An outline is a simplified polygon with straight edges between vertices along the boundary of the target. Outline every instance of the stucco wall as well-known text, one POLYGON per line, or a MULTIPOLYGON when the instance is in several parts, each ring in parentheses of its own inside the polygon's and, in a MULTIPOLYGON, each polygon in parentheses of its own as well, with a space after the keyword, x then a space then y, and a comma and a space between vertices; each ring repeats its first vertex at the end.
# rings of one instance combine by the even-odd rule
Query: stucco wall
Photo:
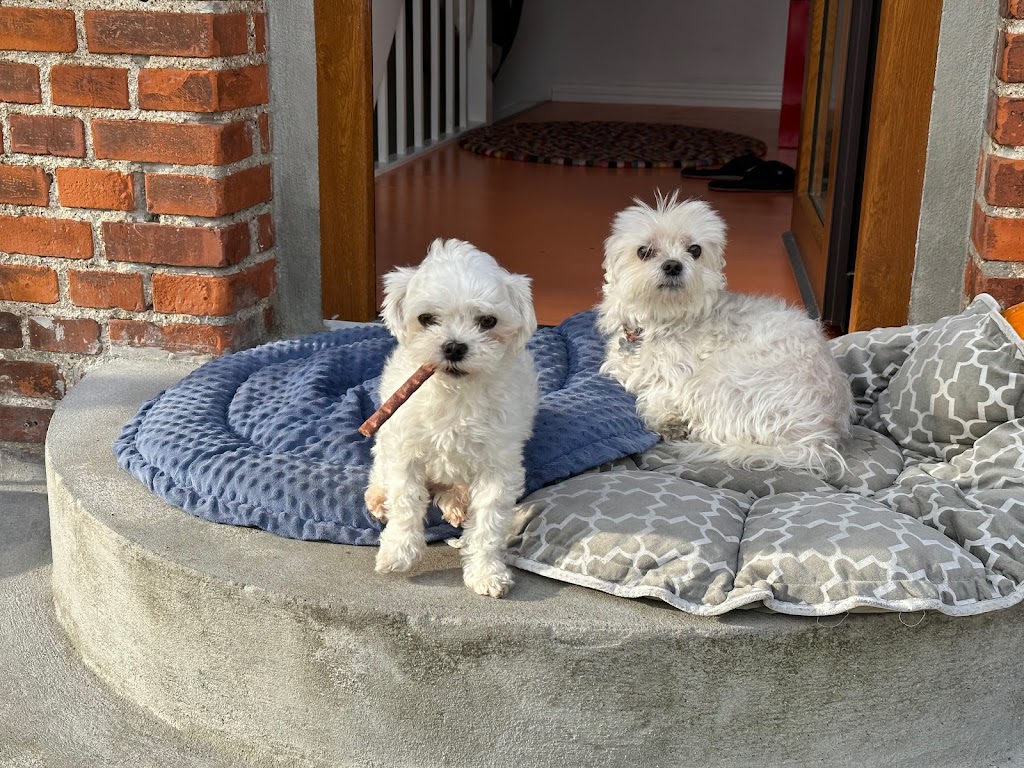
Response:
POLYGON ((271 62, 271 99, 276 112, 273 116, 274 153, 278 160, 274 178, 274 198, 277 206, 278 274, 278 322, 283 335, 295 335, 322 329, 320 259, 317 97, 313 0, 290 0, 286 3, 268 3, 271 62))
POLYGON ((986 112, 992 74, 993 49, 999 17, 999 0, 972 0, 968 2, 946 2, 943 7, 917 248, 908 317, 911 323, 929 322, 960 309, 968 251, 978 156, 984 137, 986 112))

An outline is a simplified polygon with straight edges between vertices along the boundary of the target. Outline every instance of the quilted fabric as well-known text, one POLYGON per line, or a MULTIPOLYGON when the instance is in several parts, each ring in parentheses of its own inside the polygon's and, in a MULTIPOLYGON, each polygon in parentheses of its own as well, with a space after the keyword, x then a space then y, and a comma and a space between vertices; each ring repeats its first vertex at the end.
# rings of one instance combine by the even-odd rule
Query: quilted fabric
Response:
POLYGON ((1024 394, 1024 378, 1020 370, 1021 352, 1003 332, 1004 320, 997 312, 979 312, 986 306, 984 300, 974 303, 969 313, 940 320, 917 344, 911 356, 893 376, 888 387, 880 395, 872 412, 873 423, 880 424, 903 448, 947 461, 967 449, 996 426, 1024 415, 1021 401, 1024 394))
MULTIPOLYGON (((381 325, 364 325, 263 346, 209 362, 141 408, 114 446, 119 463, 159 496, 193 514, 214 522, 258 527, 286 537, 354 544, 376 544, 381 525, 367 514, 363 499, 371 458, 371 440, 357 433, 358 426, 379 406, 377 381, 395 341, 381 325)), ((653 446, 658 438, 645 430, 635 411, 633 398, 614 382, 598 373, 604 347, 590 311, 572 317, 556 328, 539 329, 529 344, 539 371, 541 400, 532 438, 526 446, 527 492, 606 462, 653 446)), ((433 508, 428 515, 427 536, 430 541, 458 535, 433 508)))
POLYGON ((745 471, 717 464, 681 465, 663 444, 538 491, 521 504, 509 562, 520 568, 622 596, 657 598, 693 614, 714 615, 753 604, 797 615, 827 615, 853 610, 936 610, 955 616, 1006 608, 1024 599, 1024 341, 1004 321, 994 300, 983 294, 963 313, 926 325, 851 334, 833 342, 833 353, 848 376, 858 405, 859 422, 842 448, 849 469, 828 481, 797 471, 745 471))

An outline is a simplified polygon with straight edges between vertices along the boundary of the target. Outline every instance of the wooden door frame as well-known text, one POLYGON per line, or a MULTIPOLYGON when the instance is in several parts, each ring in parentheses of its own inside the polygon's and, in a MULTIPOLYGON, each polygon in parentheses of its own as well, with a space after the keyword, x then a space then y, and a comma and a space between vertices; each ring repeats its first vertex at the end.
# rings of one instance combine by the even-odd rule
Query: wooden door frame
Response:
POLYGON ((906 324, 916 254, 943 0, 881 0, 876 54, 871 96, 849 326, 850 331, 906 324))
POLYGON ((319 151, 318 166, 319 171, 321 296, 324 318, 331 319, 367 321, 376 318, 374 231, 374 198, 371 0, 314 0, 319 151))

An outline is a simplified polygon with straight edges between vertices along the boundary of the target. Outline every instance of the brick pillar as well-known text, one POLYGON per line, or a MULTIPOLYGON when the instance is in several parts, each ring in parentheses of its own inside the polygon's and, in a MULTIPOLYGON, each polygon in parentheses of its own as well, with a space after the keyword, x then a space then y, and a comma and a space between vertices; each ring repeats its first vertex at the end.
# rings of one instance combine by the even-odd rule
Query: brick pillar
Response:
POLYGON ((126 347, 152 347, 170 352, 217 354, 255 344, 268 336, 275 285, 266 29, 263 0, 197 5, 193 12, 167 0, 152 0, 131 11, 113 2, 109 10, 74 0, 57 7, 0 7, 0 125, 4 151, 0 164, 0 441, 41 442, 54 405, 91 364, 126 347))
POLYGON ((1024 302, 1024 86, 1024 3, 1020 0, 1001 0, 1002 17, 996 54, 994 85, 990 101, 986 138, 979 163, 976 201, 972 220, 971 247, 965 278, 965 298, 969 299, 981 292, 991 293, 1006 307, 1024 302))

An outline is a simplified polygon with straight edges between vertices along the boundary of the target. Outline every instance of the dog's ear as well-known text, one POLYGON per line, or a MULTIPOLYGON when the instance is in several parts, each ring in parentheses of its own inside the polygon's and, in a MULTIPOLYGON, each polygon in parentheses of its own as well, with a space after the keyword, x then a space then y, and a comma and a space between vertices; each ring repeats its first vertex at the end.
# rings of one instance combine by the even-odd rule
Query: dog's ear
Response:
POLYGON ((508 293, 509 303, 521 320, 510 342, 511 348, 517 353, 523 350, 530 338, 537 329, 537 322, 532 300, 531 285, 531 279, 525 275, 509 274, 506 280, 506 288, 508 293))
POLYGON ((383 276, 384 296, 381 313, 384 324, 393 335, 400 340, 403 338, 405 321, 404 314, 404 303, 409 283, 416 272, 416 268, 400 267, 383 276))

